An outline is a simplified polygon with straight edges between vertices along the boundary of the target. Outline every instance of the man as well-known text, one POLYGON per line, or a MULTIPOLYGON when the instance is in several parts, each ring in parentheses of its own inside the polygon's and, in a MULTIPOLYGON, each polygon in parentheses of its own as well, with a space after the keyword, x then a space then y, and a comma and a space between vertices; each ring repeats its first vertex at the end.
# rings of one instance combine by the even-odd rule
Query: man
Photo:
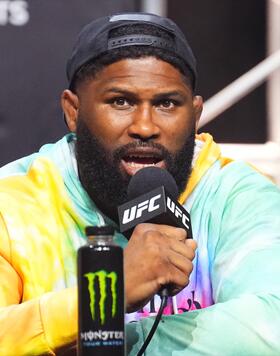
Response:
POLYGON ((84 243, 84 228, 88 225, 110 224, 116 228, 116 241, 124 247, 127 321, 138 320, 127 325, 128 355, 135 355, 142 345, 154 320, 143 316, 155 315, 158 306, 157 293, 163 285, 169 284, 171 293, 163 319, 146 352, 147 355, 278 355, 280 351, 280 321, 278 316, 280 305, 280 287, 278 281, 280 269, 280 193, 278 188, 248 165, 222 158, 219 149, 209 134, 195 135, 202 108, 202 98, 194 94, 197 77, 194 57, 182 33, 172 21, 153 15, 135 13, 116 15, 94 21, 81 32, 67 66, 69 88, 63 92, 61 99, 66 121, 71 133, 55 144, 44 146, 39 152, 1 168, 0 195, 1 228, 0 295, 0 355, 17 355, 62 354, 75 345, 77 332, 76 249, 84 243), (128 242, 118 231, 116 207, 126 200, 126 190, 130 177, 140 169, 152 165, 169 170, 176 180, 180 193, 179 200, 191 214, 194 240, 187 239, 184 230, 164 225, 142 224, 136 227, 128 242))

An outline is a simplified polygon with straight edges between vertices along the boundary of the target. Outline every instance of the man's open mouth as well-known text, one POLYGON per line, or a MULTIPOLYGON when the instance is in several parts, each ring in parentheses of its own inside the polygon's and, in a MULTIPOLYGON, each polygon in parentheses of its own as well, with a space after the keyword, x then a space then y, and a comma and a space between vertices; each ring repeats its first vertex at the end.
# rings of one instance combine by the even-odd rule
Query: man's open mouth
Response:
POLYGON ((131 176, 135 174, 139 170, 143 168, 151 166, 155 166, 161 168, 165 168, 165 163, 162 154, 159 150, 151 149, 139 149, 132 151, 130 151, 124 155, 121 161, 121 165, 127 174, 131 176))

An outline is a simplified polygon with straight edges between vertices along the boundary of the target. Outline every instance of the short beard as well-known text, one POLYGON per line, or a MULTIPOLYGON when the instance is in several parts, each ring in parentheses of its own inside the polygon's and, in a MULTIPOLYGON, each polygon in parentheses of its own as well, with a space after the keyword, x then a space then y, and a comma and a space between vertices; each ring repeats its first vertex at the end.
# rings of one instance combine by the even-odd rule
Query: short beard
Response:
POLYGON ((166 168, 174 178, 176 182, 180 194, 185 188, 191 171, 191 167, 194 150, 195 140, 195 130, 193 129, 191 133, 187 138, 182 148, 176 154, 172 154, 161 145, 150 141, 144 141, 138 140, 119 148, 112 153, 107 152, 96 136, 92 135, 83 120, 79 118, 77 126, 76 154, 79 176, 82 185, 94 203, 106 214, 111 218, 116 219, 116 210, 117 206, 127 201, 127 187, 131 177, 125 173, 124 175, 120 170, 120 163, 128 149, 140 147, 150 147, 159 149, 166 164, 166 168))

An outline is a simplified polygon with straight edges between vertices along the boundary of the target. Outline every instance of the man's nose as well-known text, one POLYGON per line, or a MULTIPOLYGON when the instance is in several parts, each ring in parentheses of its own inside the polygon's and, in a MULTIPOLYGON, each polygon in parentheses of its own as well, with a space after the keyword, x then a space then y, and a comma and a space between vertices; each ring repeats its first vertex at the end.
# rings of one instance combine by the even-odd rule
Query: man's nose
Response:
POLYGON ((131 123, 128 128, 128 135, 133 138, 145 140, 149 140, 157 138, 160 134, 160 130, 159 126, 155 122, 155 114, 154 109, 152 105, 143 105, 138 107, 133 114, 131 123))

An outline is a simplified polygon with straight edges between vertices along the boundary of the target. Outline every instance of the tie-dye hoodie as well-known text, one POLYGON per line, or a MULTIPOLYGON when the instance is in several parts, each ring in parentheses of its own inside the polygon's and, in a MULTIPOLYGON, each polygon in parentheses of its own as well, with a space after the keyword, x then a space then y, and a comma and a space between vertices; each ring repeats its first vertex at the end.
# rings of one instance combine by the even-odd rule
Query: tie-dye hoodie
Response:
MULTIPOLYGON (((192 173, 185 191, 179 200, 191 214, 193 234, 199 244, 189 285, 174 298, 170 298, 164 317, 145 354, 153 355, 280 355, 280 193, 278 188, 266 178, 244 163, 222 158, 219 149, 210 135, 202 134, 197 137, 192 173)), ((9 164, 0 170, 0 355, 6 356, 33 355, 53 355, 62 353, 76 343, 77 330, 76 250, 85 242, 84 227, 88 225, 115 224, 99 211, 83 189, 78 179, 74 150, 74 137, 71 133, 55 144, 43 146, 39 152, 9 164)), ((156 296, 150 303, 139 312, 127 315, 127 339, 129 355, 136 355, 149 331, 154 319, 144 317, 155 314, 159 302, 156 296)), ((125 247, 127 240, 120 234, 116 232, 116 242, 125 247)))

